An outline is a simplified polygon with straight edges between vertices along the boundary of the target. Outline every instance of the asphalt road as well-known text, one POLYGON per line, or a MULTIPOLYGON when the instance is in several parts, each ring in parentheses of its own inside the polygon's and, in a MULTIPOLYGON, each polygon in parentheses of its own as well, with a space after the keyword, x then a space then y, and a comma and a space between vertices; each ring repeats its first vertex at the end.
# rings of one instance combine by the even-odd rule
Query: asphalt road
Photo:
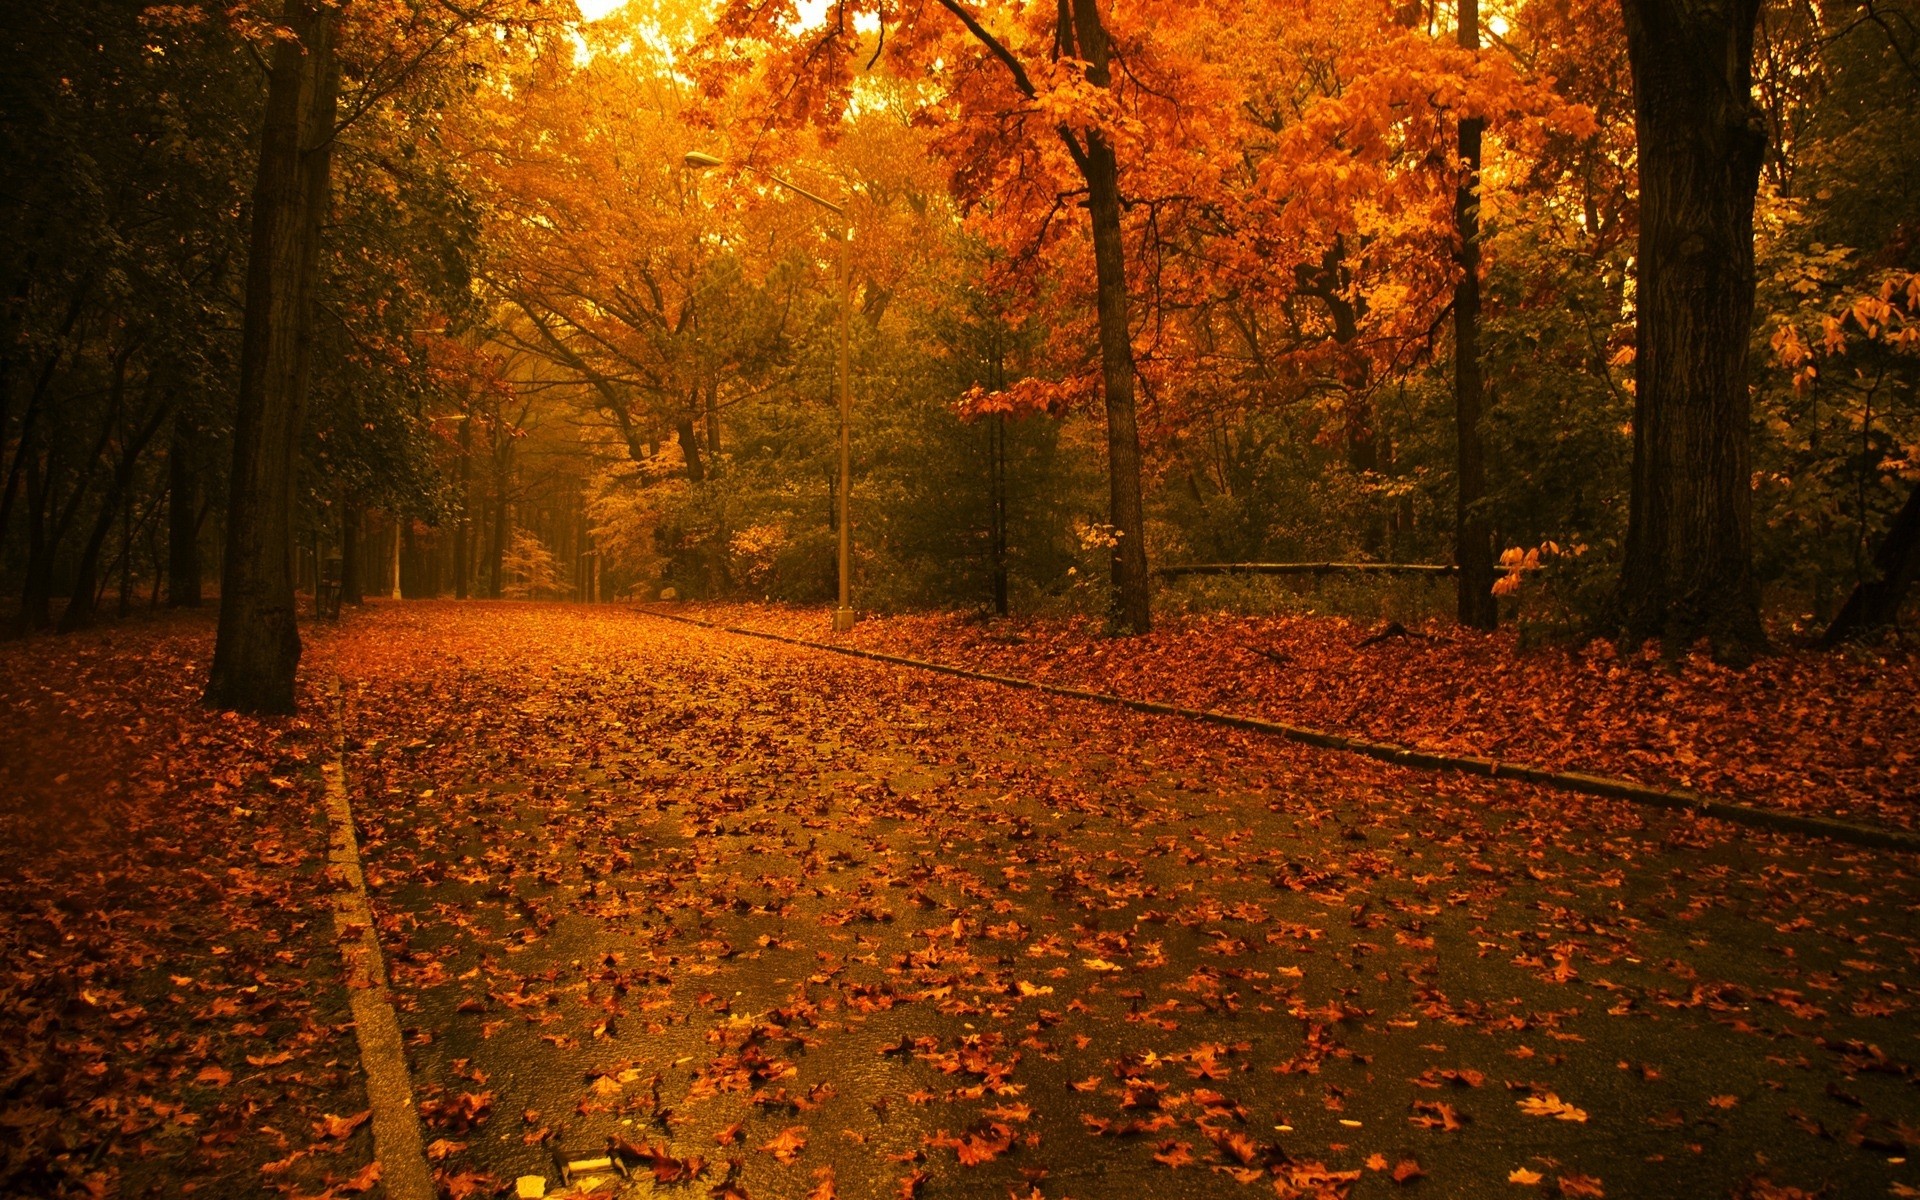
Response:
POLYGON ((613 1136, 676 1161, 705 1159, 697 1183, 657 1185, 660 1194, 802 1197, 830 1178, 839 1196, 1048 1197, 1339 1195, 1680 1197, 1919 1194, 1920 1112, 1920 896, 1913 858, 1811 842, 1507 783, 1428 774, 1169 718, 1149 717, 669 624, 617 609, 408 604, 365 614, 319 649, 348 685, 349 787, 430 1138, 450 1178, 551 1173, 550 1144, 597 1151, 613 1136))

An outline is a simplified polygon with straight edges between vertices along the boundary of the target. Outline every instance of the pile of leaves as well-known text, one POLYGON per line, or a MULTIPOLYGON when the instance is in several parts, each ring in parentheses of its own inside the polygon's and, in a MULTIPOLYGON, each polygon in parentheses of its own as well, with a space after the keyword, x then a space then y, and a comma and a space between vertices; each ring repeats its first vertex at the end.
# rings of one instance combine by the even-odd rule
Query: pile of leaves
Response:
MULTIPOLYGON (((1920 827, 1920 655, 1890 646, 1830 651, 1783 648, 1740 670, 1716 664, 1703 653, 1670 660, 1654 644, 1628 651, 1605 641, 1521 649, 1513 632, 1483 634, 1440 622, 1402 632, 1321 616, 1171 618, 1148 636, 1110 639, 1093 621, 1018 619, 985 623, 959 614, 868 616, 846 639, 850 645, 980 670, 1195 707, 1253 715, 1349 736, 1558 769, 1607 774, 1751 804, 1910 829, 1920 827)), ((753 605, 716 605, 687 610, 713 621, 824 641, 829 623, 821 610, 753 605)))
POLYGON ((257 720, 209 712, 198 703, 212 641, 209 620, 192 617, 132 624, 90 635, 0 644, 0 917, 0 1197, 34 1197, 168 1194, 350 1196, 375 1186, 363 1092, 330 937, 323 872, 327 866, 315 768, 324 746, 311 719, 257 720))

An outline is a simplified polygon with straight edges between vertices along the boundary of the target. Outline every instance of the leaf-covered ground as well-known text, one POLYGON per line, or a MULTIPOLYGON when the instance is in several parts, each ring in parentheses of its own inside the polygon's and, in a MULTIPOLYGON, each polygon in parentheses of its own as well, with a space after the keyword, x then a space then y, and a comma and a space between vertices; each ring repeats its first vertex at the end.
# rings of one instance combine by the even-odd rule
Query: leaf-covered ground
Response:
MULTIPOLYGON (((551 1166, 550 1148, 620 1148, 641 1170, 629 1193, 696 1197, 1571 1196, 1914 1196, 1920 1147, 1920 950, 1914 857, 1815 843, 1501 782, 1423 773, 1175 719, 1145 716, 692 628, 617 609, 518 604, 380 604, 309 636, 308 679, 345 678, 349 784, 433 1159, 448 1196, 489 1196, 551 1166)), ((327 928, 317 768, 327 709, 272 723, 208 716, 194 704, 208 626, 194 619, 0 647, 6 745, 6 759, 5 1194, 379 1195, 327 928)))
MULTIPOLYGON (((1382 628, 1329 617, 1174 617, 1145 638, 1107 639, 1091 622, 1019 620, 985 623, 958 615, 866 618, 845 640, 864 648, 1202 708, 1218 708, 1371 739, 1688 788, 1731 800, 1906 829, 1920 828, 1920 654, 1886 646, 1827 652, 1785 647, 1742 670, 1718 666, 1701 654, 1670 662, 1654 646, 1621 655, 1610 642, 1519 649, 1511 631, 1485 635, 1444 623, 1368 643, 1382 628)), ((720 622, 820 639, 828 625, 823 610, 717 604, 684 610, 720 622)))
POLYGON ((362 1088, 338 978, 323 884, 326 842, 314 769, 322 746, 311 720, 250 720, 207 712, 198 702, 212 640, 209 619, 196 617, 0 645, 0 1116, 0 1197, 354 1195, 374 1186, 362 1088))
POLYGON ((1503 783, 1425 774, 1181 721, 1130 714, 691 628, 613 609, 417 604, 359 614, 314 657, 347 676, 351 785, 439 1168, 452 1195, 480 1195, 547 1164, 546 1146, 625 1146, 663 1194, 727 1196, 1686 1196, 1903 1195, 1919 1184, 1915 1007, 1920 964, 1912 858, 1818 844, 1503 783))

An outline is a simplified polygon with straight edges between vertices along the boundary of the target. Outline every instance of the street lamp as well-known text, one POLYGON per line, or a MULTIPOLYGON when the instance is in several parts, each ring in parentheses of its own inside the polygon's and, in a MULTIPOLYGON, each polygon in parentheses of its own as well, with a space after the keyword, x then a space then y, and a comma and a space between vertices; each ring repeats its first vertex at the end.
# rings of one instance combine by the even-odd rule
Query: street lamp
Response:
MULTIPOLYGON (((840 218, 839 259, 840 301, 838 363, 839 450, 837 507, 838 511, 838 603, 833 616, 833 628, 837 633, 850 630, 857 619, 850 600, 850 429, 851 407, 850 367, 850 328, 851 284, 849 259, 852 225, 845 207, 764 170, 743 164, 744 168, 830 211, 840 218)), ((699 151, 685 153, 683 160, 687 167, 699 171, 728 165, 724 159, 699 151)))

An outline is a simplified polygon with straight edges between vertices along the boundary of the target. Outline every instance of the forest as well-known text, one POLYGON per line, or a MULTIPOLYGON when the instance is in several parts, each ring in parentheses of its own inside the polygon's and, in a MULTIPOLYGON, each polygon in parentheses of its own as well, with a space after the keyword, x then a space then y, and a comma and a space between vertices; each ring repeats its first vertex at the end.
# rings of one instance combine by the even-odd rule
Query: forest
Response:
POLYGON ((634 4, 583 14, 564 4, 147 5, 62 0, 9 13, 4 82, 5 359, 0 359, 0 572, 22 629, 79 629, 105 614, 224 597, 224 652, 295 656, 294 597, 336 582, 350 605, 365 596, 830 600, 835 590, 839 352, 849 353, 851 586, 863 608, 1081 612, 1144 631, 1158 590, 1176 607, 1231 601, 1164 568, 1247 563, 1412 563, 1457 569, 1423 601, 1479 629, 1514 620, 1547 634, 1704 637, 1733 659, 1778 639, 1854 636, 1893 624, 1916 563, 1920 276, 1915 275, 1917 29, 1905 3, 1635 4, 1296 2, 1066 7, 824 3, 634 4))
POLYGON ((33 0, 0 9, 0 1200, 251 1197, 297 1200, 1432 1198, 1791 1200, 1920 1196, 1920 642, 1920 0, 33 0))

